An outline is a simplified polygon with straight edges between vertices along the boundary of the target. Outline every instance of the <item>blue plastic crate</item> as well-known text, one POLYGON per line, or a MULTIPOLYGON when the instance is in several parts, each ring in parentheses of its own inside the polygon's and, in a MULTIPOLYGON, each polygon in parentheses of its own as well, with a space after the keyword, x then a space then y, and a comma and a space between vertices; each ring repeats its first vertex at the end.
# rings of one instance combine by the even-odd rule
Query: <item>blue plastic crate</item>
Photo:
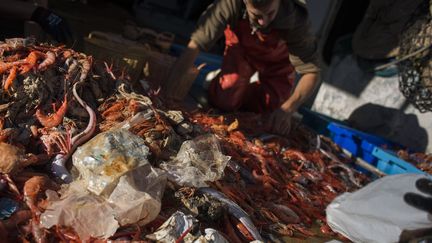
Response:
POLYGON ((376 166, 377 159, 372 153, 375 147, 400 148, 401 146, 397 144, 375 135, 368 134, 346 126, 332 122, 327 127, 331 134, 330 136, 335 143, 349 151, 353 156, 361 158, 372 165, 376 166))
POLYGON ((376 157, 377 159, 377 163, 376 167, 381 171, 389 175, 408 173, 427 174, 416 167, 410 163, 403 160, 396 156, 393 152, 376 147, 375 147, 372 153, 372 155, 376 157))
POLYGON ((390 141, 384 138, 374 135, 369 134, 349 127, 341 124, 335 123, 333 123, 329 124, 328 129, 334 134, 340 136, 350 137, 353 138, 357 138, 363 141, 366 141, 373 145, 381 147, 394 148, 401 148, 402 146, 396 143, 390 141))

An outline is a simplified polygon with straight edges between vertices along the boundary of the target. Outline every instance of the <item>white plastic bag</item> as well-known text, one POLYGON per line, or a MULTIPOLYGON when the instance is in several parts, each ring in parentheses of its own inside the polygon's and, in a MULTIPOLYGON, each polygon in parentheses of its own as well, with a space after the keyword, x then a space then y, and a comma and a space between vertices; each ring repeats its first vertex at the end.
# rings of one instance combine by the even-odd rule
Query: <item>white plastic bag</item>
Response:
POLYGON ((405 193, 412 192, 427 196, 418 190, 415 186, 415 181, 426 176, 418 174, 401 174, 399 175, 387 176, 373 182, 361 189, 353 193, 345 193, 335 199, 326 209, 328 224, 334 231, 340 233, 354 242, 382 243, 391 242, 398 242, 400 234, 404 230, 410 230, 431 227, 432 225, 431 217, 427 212, 419 210, 405 203, 403 198, 405 193))
POLYGON ((114 210, 115 217, 121 226, 138 222, 140 225, 144 225, 155 219, 159 213, 161 208, 161 201, 167 180, 166 173, 162 170, 153 168, 149 166, 142 166, 120 177, 118 184, 108 198, 108 202, 110 202, 114 210))
POLYGON ((206 181, 215 181, 219 179, 223 176, 223 172, 230 158, 230 157, 222 154, 218 139, 212 134, 211 134, 198 137, 193 140, 184 141, 175 159, 169 162, 162 163, 160 167, 168 172, 168 178, 173 181, 182 186, 205 187, 207 186, 206 181))
POLYGON ((50 204, 47 209, 41 216, 41 223, 46 229, 56 225, 60 225, 72 227, 82 240, 86 240, 91 236, 105 239, 114 234, 119 226, 137 223, 144 225, 155 219, 160 212, 161 200, 167 180, 166 173, 162 170, 153 168, 147 160, 149 150, 145 145, 143 140, 124 129, 108 131, 98 135, 79 149, 74 155, 74 164, 80 172, 80 179, 75 181, 61 193, 61 199, 53 192, 48 200, 50 204))
POLYGON ((41 216, 40 220, 43 227, 48 228, 58 225, 65 226, 73 228, 78 235, 83 240, 87 240, 92 236, 106 239, 114 234, 118 228, 119 225, 114 216, 114 209, 102 198, 91 193, 84 189, 84 185, 82 181, 74 181, 62 195, 60 199, 55 192, 47 190, 48 198, 50 204, 45 212, 41 216))

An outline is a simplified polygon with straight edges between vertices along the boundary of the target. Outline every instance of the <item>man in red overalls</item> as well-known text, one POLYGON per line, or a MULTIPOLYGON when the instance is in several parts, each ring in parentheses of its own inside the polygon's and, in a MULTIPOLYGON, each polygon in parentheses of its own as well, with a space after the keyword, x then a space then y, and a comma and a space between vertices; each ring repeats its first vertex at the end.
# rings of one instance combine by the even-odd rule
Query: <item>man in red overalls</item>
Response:
POLYGON ((271 112, 267 125, 272 132, 287 135, 290 129, 291 116, 297 109, 312 93, 318 82, 319 73, 316 42, 310 31, 306 8, 296 0, 216 0, 204 13, 198 23, 196 31, 192 35, 188 47, 179 59, 172 71, 170 79, 173 84, 165 90, 168 96, 175 97, 175 93, 183 85, 179 83, 175 84, 175 79, 180 80, 185 71, 190 70, 200 50, 208 50, 224 33, 226 41, 226 45, 221 72, 211 83, 209 89, 209 101, 218 108, 227 111, 245 110, 262 113, 271 112), (299 82, 293 92, 295 72, 301 75, 299 82), (258 71, 259 81, 251 84, 250 79, 258 71))

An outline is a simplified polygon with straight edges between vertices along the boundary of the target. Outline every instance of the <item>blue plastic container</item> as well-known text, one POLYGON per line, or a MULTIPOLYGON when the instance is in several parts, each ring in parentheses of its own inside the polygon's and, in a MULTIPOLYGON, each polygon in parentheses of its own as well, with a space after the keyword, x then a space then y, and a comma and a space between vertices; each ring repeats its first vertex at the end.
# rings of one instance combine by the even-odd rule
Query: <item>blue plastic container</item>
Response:
POLYGON ((392 142, 380 137, 362 132, 344 125, 332 122, 327 127, 331 134, 331 137, 335 143, 346 149, 351 152, 354 156, 361 157, 365 160, 369 162, 373 158, 372 153, 375 146, 382 147, 392 148, 400 146, 392 142), (372 157, 367 157, 370 155, 372 157))
POLYGON ((354 138, 357 138, 368 142, 374 145, 381 147, 394 148, 398 148, 402 147, 402 146, 396 143, 390 141, 384 138, 374 135, 369 134, 349 127, 347 126, 335 123, 330 123, 332 124, 329 124, 328 128, 333 134, 343 136, 354 138))
POLYGON ((372 165, 377 167, 378 158, 373 155, 373 152, 376 147, 381 148, 401 148, 401 146, 397 144, 375 135, 368 134, 346 126, 333 122, 326 126, 330 132, 330 136, 334 142, 343 148, 349 151, 353 156, 361 158, 372 165))
POLYGON ((375 147, 372 153, 373 156, 377 158, 377 163, 376 167, 381 171, 389 175, 399 174, 406 173, 427 174, 416 167, 410 163, 403 160, 398 157, 393 152, 376 147, 375 147))

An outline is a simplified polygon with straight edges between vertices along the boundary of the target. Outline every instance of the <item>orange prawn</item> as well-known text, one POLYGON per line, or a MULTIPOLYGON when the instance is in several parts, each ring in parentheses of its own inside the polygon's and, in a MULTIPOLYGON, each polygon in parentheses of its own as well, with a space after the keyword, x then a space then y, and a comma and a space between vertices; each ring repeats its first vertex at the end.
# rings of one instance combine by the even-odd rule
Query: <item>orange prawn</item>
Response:
POLYGON ((22 52, 18 52, 20 53, 17 53, 13 55, 7 56, 3 58, 3 61, 8 62, 14 62, 19 60, 23 58, 26 55, 22 52))
POLYGON ((22 67, 21 70, 21 74, 24 74, 30 71, 37 63, 38 59, 45 58, 46 54, 43 53, 39 51, 33 51, 26 57, 25 61, 28 63, 22 67))
POLYGON ((11 69, 9 74, 4 84, 4 90, 7 91, 12 84, 15 79, 17 75, 17 66, 13 66, 11 69))
POLYGON ((24 196, 24 200, 27 205, 33 214, 37 215, 41 213, 40 212, 38 205, 37 205, 40 198, 44 196, 44 192, 48 189, 55 190, 59 189, 57 184, 52 181, 46 176, 45 175, 43 176, 36 176, 32 177, 25 182, 23 189, 24 196))
POLYGON ((82 82, 86 79, 89 72, 90 72, 91 66, 93 60, 91 56, 90 57, 80 60, 81 66, 81 74, 79 80, 81 82, 82 82))
POLYGON ((48 116, 42 113, 41 109, 37 109, 35 115, 38 120, 44 127, 49 128, 55 127, 61 123, 65 114, 66 114, 67 108, 67 95, 64 95, 64 100, 62 104, 58 110, 55 113, 48 116))
POLYGON ((118 101, 112 105, 104 111, 102 112, 102 116, 105 117, 109 116, 112 113, 118 112, 124 109, 125 106, 127 101, 124 99, 118 101))
POLYGON ((24 60, 19 60, 21 61, 11 62, 1 62, 0 60, 0 75, 4 73, 11 68, 18 65, 22 64, 26 64, 26 61, 24 60))
POLYGON ((48 51, 46 54, 46 58, 39 64, 38 69, 41 70, 46 70, 50 65, 54 64, 56 57, 55 53, 54 52, 48 51))

